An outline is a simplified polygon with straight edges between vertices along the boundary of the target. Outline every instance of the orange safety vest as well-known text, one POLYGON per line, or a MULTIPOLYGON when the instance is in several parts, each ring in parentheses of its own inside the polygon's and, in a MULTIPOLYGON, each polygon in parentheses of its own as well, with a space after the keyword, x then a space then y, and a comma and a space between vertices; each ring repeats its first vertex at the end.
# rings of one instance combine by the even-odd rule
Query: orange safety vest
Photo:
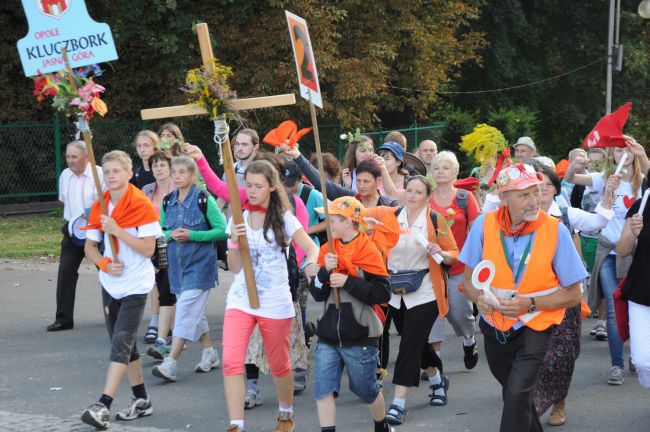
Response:
MULTIPOLYGON (((527 259, 527 264, 518 287, 515 287, 514 274, 507 261, 499 234, 501 229, 496 216, 497 212, 486 213, 484 224, 483 245, 483 259, 492 261, 495 265, 496 273, 490 288, 493 294, 500 299, 504 299, 514 292, 519 296, 534 297, 550 294, 561 289, 559 281, 552 267, 552 263, 558 240, 558 230, 559 220, 540 211, 538 216, 545 219, 542 224, 535 232, 535 236, 531 251, 527 259)), ((485 319, 500 331, 508 331, 517 321, 521 321, 528 327, 537 331, 545 330, 551 326, 560 324, 564 318, 565 308, 539 311, 523 314, 514 319, 505 316, 495 311, 493 314, 485 315, 485 319)))

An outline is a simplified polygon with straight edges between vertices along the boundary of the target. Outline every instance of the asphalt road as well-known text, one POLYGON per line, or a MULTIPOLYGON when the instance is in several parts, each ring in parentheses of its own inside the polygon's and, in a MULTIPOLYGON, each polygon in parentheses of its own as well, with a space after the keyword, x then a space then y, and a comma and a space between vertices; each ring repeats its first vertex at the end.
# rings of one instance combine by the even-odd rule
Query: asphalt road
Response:
MULTIPOLYGON (((109 348, 101 307, 100 293, 94 268, 86 264, 82 266, 77 292, 74 330, 48 334, 44 328, 54 320, 57 263, 3 259, 0 263, 0 431, 93 431, 79 421, 79 417, 85 406, 97 399, 103 388, 109 348)), ((627 373, 625 385, 617 387, 609 386, 604 382, 609 369, 608 343, 594 341, 587 333, 594 325, 593 320, 584 320, 582 348, 567 401, 568 421, 564 427, 546 429, 564 431, 612 431, 621 432, 650 431, 650 392, 640 387, 635 376, 627 373)), ((446 372, 450 378, 449 403, 446 407, 429 407, 426 385, 412 391, 408 401, 409 415, 398 431, 497 431, 501 410, 500 389, 488 370, 481 344, 479 365, 472 371, 465 371, 462 361, 462 342, 451 335, 451 327, 447 326, 447 338, 442 354, 446 372)), ((193 368, 200 358, 201 352, 199 345, 192 345, 181 355, 177 383, 164 383, 151 375, 152 359, 144 357, 145 381, 156 410, 152 416, 126 423, 112 422, 111 430, 120 431, 222 431, 228 425, 221 371, 204 374, 193 373, 193 368)), ((345 380, 338 401, 338 431, 370 431, 374 428, 368 411, 348 390, 345 380)), ((270 376, 262 377, 264 404, 246 413, 247 431, 270 431, 274 428, 277 405, 270 376)), ((307 392, 295 399, 296 431, 319 431, 313 392, 313 377, 309 376, 307 392)), ((232 276, 221 272, 221 285, 211 292, 208 313, 212 339, 218 344, 221 337, 225 293, 232 276)), ((129 403, 130 391, 126 380, 114 403, 114 412, 129 403)), ((384 382, 387 405, 392 398, 393 391, 390 374, 384 382)), ((311 301, 308 315, 313 321, 318 315, 320 307, 311 301)), ((390 338, 393 352, 398 348, 399 336, 390 338)), ((142 322, 140 333, 144 333, 147 321, 142 322)), ((394 353, 389 371, 394 364, 394 353)))

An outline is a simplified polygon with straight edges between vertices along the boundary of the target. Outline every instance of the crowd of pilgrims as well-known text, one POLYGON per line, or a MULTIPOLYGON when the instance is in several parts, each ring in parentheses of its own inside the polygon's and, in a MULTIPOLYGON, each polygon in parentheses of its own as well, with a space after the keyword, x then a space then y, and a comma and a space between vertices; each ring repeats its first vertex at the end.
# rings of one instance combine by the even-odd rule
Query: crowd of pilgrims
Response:
MULTIPOLYGON (((465 266, 472 268, 480 259, 488 215, 505 207, 492 179, 502 170, 518 169, 522 175, 539 179, 534 198, 542 212, 560 220, 561 230, 552 266, 560 281, 580 285, 583 301, 567 308, 559 325, 551 326, 553 334, 527 400, 535 410, 530 430, 542 430, 538 417, 550 410, 549 425, 562 425, 568 418, 566 399, 580 349, 581 319, 589 315, 599 318, 590 335, 609 344, 608 385, 622 385, 625 378, 624 341, 617 327, 614 293, 625 274, 622 292, 628 301, 631 357, 627 366, 644 387, 650 387, 650 348, 644 340, 650 331, 650 299, 643 262, 648 252, 648 230, 644 228, 645 215, 637 215, 650 163, 642 146, 629 136, 623 149, 572 149, 562 167, 540 154, 532 138, 522 137, 512 145, 514 159, 501 168, 494 159, 473 170, 469 178, 459 179, 460 166, 454 151, 439 151, 434 140, 413 143, 414 153, 408 153, 405 136, 391 131, 381 143, 361 134, 349 141, 342 164, 329 152, 321 156, 327 184, 322 185, 316 156, 301 154, 299 145, 264 148, 255 129, 239 129, 231 139, 239 197, 243 206, 244 224, 232 224, 228 183, 214 172, 216 161, 208 161, 199 147, 186 142, 178 126, 168 122, 157 132, 139 131, 133 142, 142 165, 135 167, 124 151, 106 153, 101 164, 110 216, 100 216, 96 203, 91 209, 84 252, 98 267, 111 345, 107 384, 99 400, 83 411, 82 420, 101 429, 108 426, 111 404, 123 377, 128 375, 134 400, 115 417, 125 421, 152 414, 154 405, 144 387, 140 356, 135 339, 148 296, 152 311, 144 339, 147 355, 161 361, 149 371, 156 377, 171 382, 184 378, 178 367, 186 343, 200 341, 204 351, 194 371, 204 373, 222 367, 230 431, 244 431, 244 412, 261 404, 260 373, 272 375, 278 407, 276 432, 294 429, 293 397, 304 393, 311 374, 321 431, 336 430, 336 399, 344 370, 351 390, 369 408, 377 432, 408 422, 408 390, 423 383, 430 388, 428 403, 435 408, 447 405, 450 384, 441 357, 446 321, 462 343, 464 367, 469 370, 480 364, 476 334, 483 325, 494 326, 464 287, 465 266), (208 297, 217 284, 219 267, 235 275, 227 293, 222 335, 210 334, 206 313, 208 297), (251 308, 239 246, 246 236, 260 307, 251 308), (117 238, 119 263, 114 262, 107 242, 109 234, 117 238), (385 402, 382 381, 391 378, 395 393, 385 402), (307 315, 307 302, 323 304, 317 316, 307 315), (399 349, 390 353, 390 338, 399 335, 399 349), (625 153, 626 159, 621 173, 612 173, 625 153), (329 223, 333 248, 328 248, 326 230, 329 223), (577 266, 566 268, 556 261, 577 262, 577 266), (319 190, 326 187, 327 203, 319 190), (311 348, 315 360, 307 360, 311 348)), ((68 151, 85 156, 83 141, 69 144, 68 151)), ((516 282, 526 257, 518 256, 519 267, 510 266, 516 282)), ((352 425, 339 425, 341 430, 352 430, 352 425)))

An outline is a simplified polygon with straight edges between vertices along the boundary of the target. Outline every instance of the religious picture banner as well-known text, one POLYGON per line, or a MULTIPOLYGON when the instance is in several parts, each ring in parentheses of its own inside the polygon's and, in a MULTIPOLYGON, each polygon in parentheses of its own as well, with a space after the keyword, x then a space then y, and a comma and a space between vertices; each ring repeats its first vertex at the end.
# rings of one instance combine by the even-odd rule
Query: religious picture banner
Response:
POLYGON ((321 94, 315 60, 306 21, 302 18, 288 11, 285 10, 297 70, 301 97, 305 99, 309 100, 317 106, 323 109, 321 94))

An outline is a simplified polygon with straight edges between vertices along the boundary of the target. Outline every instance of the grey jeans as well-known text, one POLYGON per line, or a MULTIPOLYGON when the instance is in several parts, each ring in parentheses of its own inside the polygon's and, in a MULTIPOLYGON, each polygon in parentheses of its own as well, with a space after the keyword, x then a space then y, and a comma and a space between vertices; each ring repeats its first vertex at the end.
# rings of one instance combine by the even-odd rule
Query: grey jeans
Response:
POLYGON ((114 298, 102 287, 102 299, 105 321, 108 333, 111 340, 111 347, 110 360, 117 363, 128 364, 140 358, 139 353, 137 349, 136 340, 138 328, 143 316, 147 297, 147 294, 135 295, 129 295, 118 300, 114 298))
MULTIPOLYGON (((476 319, 473 314, 473 307, 472 303, 463 293, 458 290, 458 286, 462 281, 463 273, 456 275, 450 275, 448 281, 449 303, 449 310, 446 318, 448 319, 452 326, 456 335, 460 337, 470 338, 475 332, 476 319)), ((444 341, 444 321, 438 317, 436 320, 429 336, 429 343, 444 341)))

